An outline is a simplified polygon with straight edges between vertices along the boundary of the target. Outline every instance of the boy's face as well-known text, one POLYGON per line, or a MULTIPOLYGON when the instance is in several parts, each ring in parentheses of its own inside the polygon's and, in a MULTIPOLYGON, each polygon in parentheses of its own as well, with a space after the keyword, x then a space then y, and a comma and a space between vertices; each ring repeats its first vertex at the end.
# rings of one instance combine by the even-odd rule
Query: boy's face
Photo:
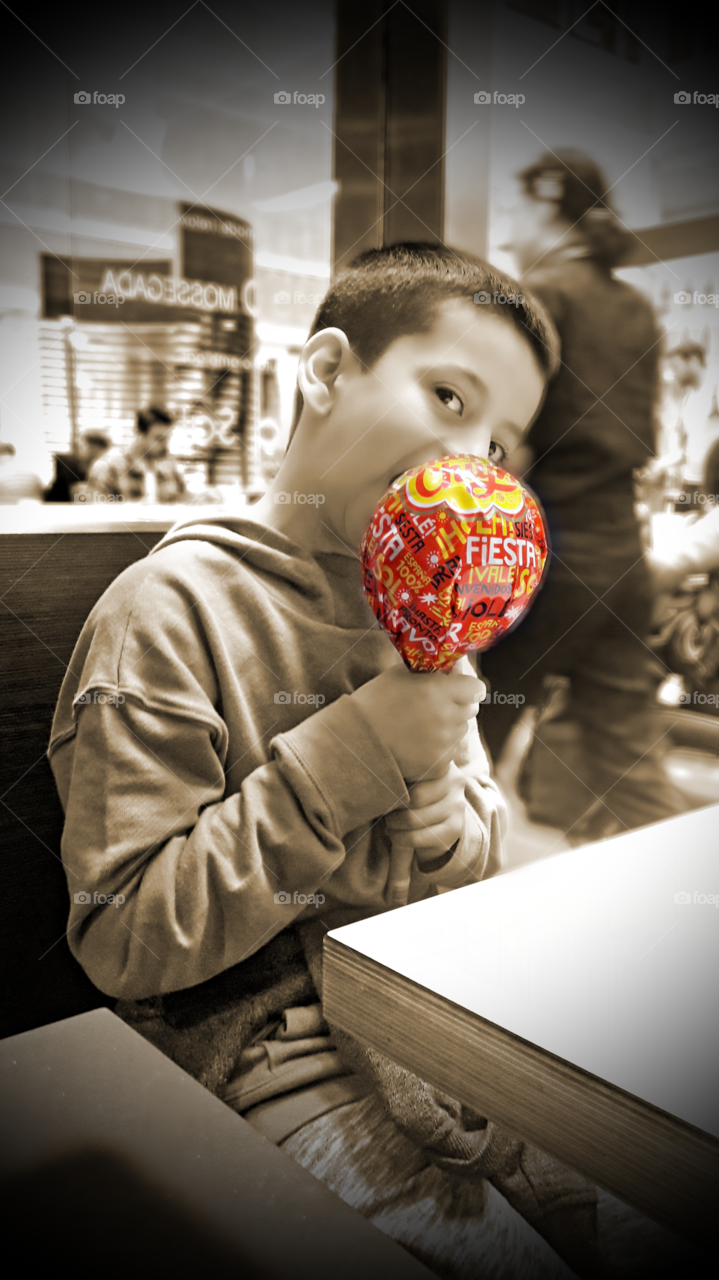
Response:
POLYGON ((320 517, 348 547, 358 549, 377 503, 396 477, 412 467, 456 454, 471 453, 499 465, 518 443, 539 407, 546 383, 529 345, 514 324, 464 299, 449 299, 438 306, 436 322, 430 333, 410 335, 396 340, 368 373, 354 360, 346 373, 337 375, 332 411, 319 426, 316 442, 322 465, 318 468, 317 491, 325 495, 320 517))

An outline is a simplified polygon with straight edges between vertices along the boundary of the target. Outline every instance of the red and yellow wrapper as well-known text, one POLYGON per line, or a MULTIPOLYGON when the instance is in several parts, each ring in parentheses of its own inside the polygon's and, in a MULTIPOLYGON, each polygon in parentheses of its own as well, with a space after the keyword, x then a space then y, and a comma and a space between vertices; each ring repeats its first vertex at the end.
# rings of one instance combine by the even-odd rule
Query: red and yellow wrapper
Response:
POLYGON ((539 585, 548 555, 547 535, 538 502, 511 474, 467 453, 417 467, 398 478, 378 504, 361 546, 364 588, 373 611, 411 671, 449 671, 463 654, 492 647, 517 623, 539 585))

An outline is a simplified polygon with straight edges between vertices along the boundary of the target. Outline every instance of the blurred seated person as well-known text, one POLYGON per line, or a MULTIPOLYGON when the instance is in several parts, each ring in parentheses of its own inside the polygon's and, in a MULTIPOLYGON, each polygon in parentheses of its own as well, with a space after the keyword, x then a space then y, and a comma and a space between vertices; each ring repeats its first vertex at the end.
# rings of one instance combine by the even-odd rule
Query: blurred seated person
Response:
POLYGON ((111 438, 100 430, 89 430, 83 433, 80 442, 80 449, 77 453, 59 454, 54 455, 55 467, 55 477, 53 483, 45 492, 44 498, 45 502, 72 502, 77 492, 82 494, 89 473, 95 461, 111 448, 111 438))
POLYGON ((149 503, 173 503, 185 500, 187 491, 183 475, 176 461, 169 452, 168 444, 174 420, 164 409, 152 405, 147 411, 138 412, 135 441, 128 447, 111 448, 92 464, 88 477, 88 499, 93 500, 110 500, 149 503))
POLYGON ((1 442, 0 447, 0 504, 9 505, 16 505, 23 502, 42 502, 43 494, 43 486, 40 477, 33 472, 27 471, 15 461, 16 447, 8 442, 1 442))

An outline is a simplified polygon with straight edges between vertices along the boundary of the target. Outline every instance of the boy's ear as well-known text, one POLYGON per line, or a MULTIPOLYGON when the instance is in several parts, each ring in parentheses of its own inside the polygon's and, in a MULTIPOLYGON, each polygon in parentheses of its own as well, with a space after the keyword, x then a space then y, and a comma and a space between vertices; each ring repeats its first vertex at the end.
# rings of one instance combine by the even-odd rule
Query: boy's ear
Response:
POLYGON ((336 328, 327 328, 312 336, 306 343, 301 355, 298 370, 298 383, 304 404, 310 406, 313 412, 319 415, 326 415, 333 408, 336 381, 339 375, 347 371, 350 365, 357 363, 344 332, 336 328))

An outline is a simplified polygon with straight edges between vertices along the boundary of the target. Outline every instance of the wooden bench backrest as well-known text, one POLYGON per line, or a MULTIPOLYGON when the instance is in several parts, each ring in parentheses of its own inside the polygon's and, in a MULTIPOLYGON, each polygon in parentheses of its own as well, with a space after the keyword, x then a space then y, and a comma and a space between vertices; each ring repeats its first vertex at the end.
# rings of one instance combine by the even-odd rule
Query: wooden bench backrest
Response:
POLYGON ((145 555, 164 536, 161 531, 118 532, 0 533, 0 731, 3 747, 0 817, 0 937, 2 1009, 0 1036, 12 1035, 113 1002, 95 988, 71 955, 66 938, 69 897, 60 855, 63 814, 46 754, 55 706, 66 668, 83 625, 95 602, 122 570, 145 555))

